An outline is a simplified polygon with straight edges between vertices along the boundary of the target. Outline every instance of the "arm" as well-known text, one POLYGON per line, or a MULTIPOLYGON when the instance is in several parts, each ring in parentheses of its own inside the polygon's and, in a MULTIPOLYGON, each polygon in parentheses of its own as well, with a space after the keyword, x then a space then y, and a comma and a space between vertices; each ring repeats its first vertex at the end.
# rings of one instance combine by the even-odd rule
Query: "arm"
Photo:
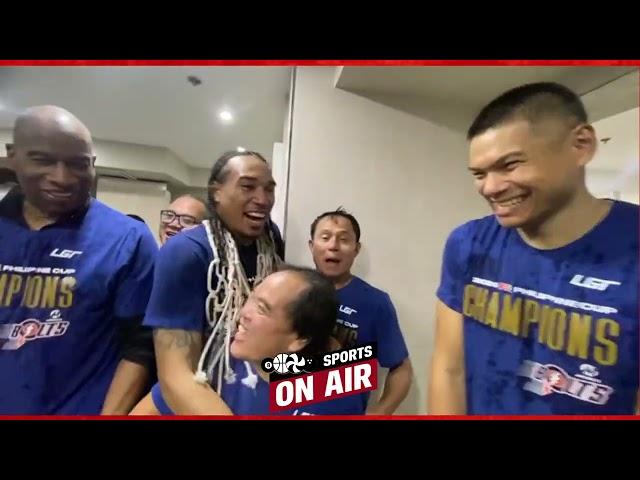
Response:
MULTIPOLYGON (((121 360, 118 365, 105 399, 101 414, 106 415, 127 415, 148 388, 154 361, 153 345, 151 337, 151 330, 142 326, 143 315, 150 295, 153 278, 153 268, 157 251, 155 240, 146 229, 141 233, 134 229, 132 245, 126 267, 118 281, 114 309, 116 323, 119 327, 119 338, 121 353, 121 360)), ((127 252, 126 244, 122 249, 123 253, 127 252)))
POLYGON ((161 397, 167 405, 167 412, 178 414, 208 414, 231 413, 218 396, 208 385, 202 385, 196 382, 194 375, 203 346, 203 333, 206 324, 205 303, 208 293, 207 283, 208 279, 209 256, 208 243, 204 234, 204 227, 200 226, 186 233, 175 236, 161 248, 156 261, 153 288, 144 320, 145 324, 153 328, 153 338, 161 397))
POLYGON ((435 343, 431 361, 431 372, 429 381, 427 413, 437 415, 463 415, 467 413, 466 396, 466 384, 464 360, 464 340, 463 331, 464 323, 462 303, 464 286, 464 280, 469 262, 474 234, 475 222, 469 222, 453 230, 447 239, 443 255, 440 284, 437 291, 435 343))
POLYGON ((367 415, 392 415, 407 395, 411 385, 413 372, 410 360, 407 357, 399 366, 389 371, 385 383, 383 393, 378 402, 367 409, 367 415))
POLYGON ((127 415, 149 388, 151 374, 154 370, 155 361, 152 334, 151 329, 141 325, 142 318, 126 320, 119 318, 119 323, 125 326, 120 330, 120 339, 122 354, 122 359, 119 364, 106 397, 102 412, 103 415, 127 415))
POLYGON ((159 381, 164 400, 175 414, 182 415, 232 415, 231 411, 217 393, 213 391, 208 384, 203 385, 196 382, 194 378, 194 373, 203 347, 202 336, 199 332, 176 329, 166 329, 160 328, 154 330, 154 343, 156 351, 159 381))
POLYGON ((463 318, 461 314, 450 308, 437 299, 436 310, 436 333, 434 353, 432 359, 431 374, 428 397, 429 405, 429 413, 435 415, 464 415, 466 410, 465 374, 463 342, 463 318))
POLYGON ((408 394, 412 381, 412 368, 403 334, 400 328, 396 311, 389 295, 385 293, 378 307, 375 326, 378 351, 378 360, 381 366, 389 369, 382 394, 377 402, 368 407, 366 414, 371 415, 392 415, 408 394))
POLYGON ((124 359, 119 362, 119 363, 105 400, 101 414, 104 415, 127 415, 142 396, 148 388, 149 380, 149 373, 146 366, 124 359))
POLYGON ((148 416, 157 416, 161 415, 154 403, 152 398, 152 394, 148 393, 132 410, 129 415, 134 416, 141 416, 139 415, 148 416))

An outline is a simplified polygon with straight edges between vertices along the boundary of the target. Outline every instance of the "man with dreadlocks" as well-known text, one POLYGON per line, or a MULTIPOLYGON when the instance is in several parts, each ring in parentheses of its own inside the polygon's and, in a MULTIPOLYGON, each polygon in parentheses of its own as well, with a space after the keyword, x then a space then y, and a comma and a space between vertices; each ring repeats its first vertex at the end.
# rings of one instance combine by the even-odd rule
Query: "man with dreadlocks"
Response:
POLYGON ((275 182, 266 161, 259 153, 231 151, 224 154, 215 162, 208 182, 211 217, 200 225, 171 237, 161 249, 155 267, 154 284, 144 324, 153 327, 159 382, 162 396, 172 411, 178 414, 202 414, 215 413, 224 379, 231 381, 235 375, 230 362, 230 343, 237 326, 240 310, 254 285, 276 270, 284 249, 277 227, 270 222, 269 216, 274 203, 275 182))

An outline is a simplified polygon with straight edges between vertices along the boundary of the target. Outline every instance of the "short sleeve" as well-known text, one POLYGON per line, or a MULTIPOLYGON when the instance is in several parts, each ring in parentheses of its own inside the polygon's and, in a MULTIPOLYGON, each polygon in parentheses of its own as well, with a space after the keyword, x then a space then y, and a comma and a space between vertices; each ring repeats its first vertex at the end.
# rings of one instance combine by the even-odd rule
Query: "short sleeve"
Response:
POLYGON ((451 233, 446 242, 442 263, 440 283, 437 292, 437 297, 445 304, 452 309, 460 313, 462 312, 462 303, 464 284, 464 273, 466 269, 472 238, 470 222, 457 228, 451 233))
POLYGON ((161 415, 174 415, 174 413, 164 399, 162 393, 159 383, 156 383, 151 390, 151 395, 154 405, 160 414, 161 415))
POLYGON ((378 321, 376 325, 378 356, 378 361, 382 367, 391 369, 400 365, 408 356, 408 352, 404 338, 399 325, 396 310, 388 294, 384 293, 378 311, 378 321))
POLYGON ((208 262, 198 251, 198 244, 183 233, 171 238, 160 250, 157 256, 154 275, 153 287, 145 317, 144 324, 156 328, 166 328, 196 331, 203 332, 204 326, 206 301, 208 294, 207 282, 208 262))
POLYGON ((118 282, 116 289, 114 311, 115 317, 124 318, 138 317, 144 314, 149 300, 153 282, 154 265, 158 249, 157 245, 150 231, 146 230, 134 230, 130 241, 132 245, 130 257, 127 261, 124 271, 118 282))

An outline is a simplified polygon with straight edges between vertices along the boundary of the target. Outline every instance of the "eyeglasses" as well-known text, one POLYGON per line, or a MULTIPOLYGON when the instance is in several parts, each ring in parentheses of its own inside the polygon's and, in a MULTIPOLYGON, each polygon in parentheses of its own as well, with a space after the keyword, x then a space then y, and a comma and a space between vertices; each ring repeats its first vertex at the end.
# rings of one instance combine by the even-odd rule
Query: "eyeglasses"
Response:
POLYGON ((170 210, 161 210, 161 222, 165 224, 169 224, 173 222, 177 217, 180 225, 185 228, 194 226, 200 223, 196 218, 190 215, 177 215, 174 211, 170 210))

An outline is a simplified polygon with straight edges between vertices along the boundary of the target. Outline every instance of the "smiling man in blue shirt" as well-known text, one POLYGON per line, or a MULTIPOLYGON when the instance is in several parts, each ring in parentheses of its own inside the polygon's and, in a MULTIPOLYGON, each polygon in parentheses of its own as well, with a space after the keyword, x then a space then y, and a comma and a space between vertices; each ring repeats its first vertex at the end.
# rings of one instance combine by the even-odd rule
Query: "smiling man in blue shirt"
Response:
POLYGON ((430 413, 443 414, 632 414, 637 400, 639 369, 638 277, 638 206, 623 202, 596 198, 586 189, 585 167, 595 154, 598 141, 579 96, 560 84, 540 83, 514 88, 486 105, 469 129, 470 151, 469 166, 480 194, 487 200, 494 214, 462 225, 452 232, 445 247, 441 283, 438 290, 436 342, 430 385, 430 413))
POLYGON ((152 285, 153 265, 157 248, 149 228, 91 198, 90 192, 95 179, 95 160, 90 132, 75 116, 60 107, 43 106, 30 109, 16 119, 12 144, 7 145, 9 167, 16 173, 19 183, 0 203, 0 379, 0 414, 126 414, 144 392, 147 380, 147 366, 154 361, 151 337, 140 326, 152 285))

